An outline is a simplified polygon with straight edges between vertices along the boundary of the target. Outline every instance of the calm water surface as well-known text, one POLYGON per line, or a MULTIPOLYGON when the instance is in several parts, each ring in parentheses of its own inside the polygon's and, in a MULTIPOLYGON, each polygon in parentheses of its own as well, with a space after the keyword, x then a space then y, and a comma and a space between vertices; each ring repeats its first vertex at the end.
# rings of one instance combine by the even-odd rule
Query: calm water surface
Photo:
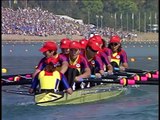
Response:
MULTIPOLYGON (((77 119, 82 120, 138 120, 158 120, 158 115, 159 107, 158 100, 159 102, 158 94, 159 96, 158 86, 144 85, 145 86, 133 87, 128 87, 124 94, 115 98, 87 104, 75 105, 66 105, 58 106, 42 107, 34 105, 33 101, 33 97, 29 96, 16 95, 2 92, 2 120, 45 120, 73 120, 77 119)), ((30 73, 34 71, 34 68, 43 56, 38 50, 42 44, 36 44, 30 43, 32 44, 2 44, 2 68, 7 68, 8 72, 6 73, 8 74, 30 73)), ((153 70, 158 69, 158 48, 157 44, 138 44, 124 44, 123 47, 127 52, 129 60, 129 64, 130 68, 135 68, 145 70, 153 70), (131 63, 130 59, 132 57, 136 59, 136 61, 131 63), (150 56, 151 60, 148 59, 150 56)))

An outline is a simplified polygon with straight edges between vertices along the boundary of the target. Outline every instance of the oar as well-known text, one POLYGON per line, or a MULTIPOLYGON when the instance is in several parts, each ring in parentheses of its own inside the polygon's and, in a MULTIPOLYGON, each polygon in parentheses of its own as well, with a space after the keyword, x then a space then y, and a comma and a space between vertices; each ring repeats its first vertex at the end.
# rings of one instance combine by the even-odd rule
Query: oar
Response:
MULTIPOLYGON (((131 68, 130 68, 125 68, 125 72, 136 73, 141 73, 150 72, 146 70, 135 69, 131 68)), ((157 70, 153 70, 155 71, 150 71, 151 75, 152 74, 159 74, 159 71, 157 70)), ((116 71, 120 71, 120 68, 118 68, 114 67, 115 72, 116 71)))
POLYGON ((19 74, 9 75, 5 75, 1 77, 4 79, 14 79, 16 77, 20 77, 31 78, 32 77, 32 73, 28 73, 24 74, 19 74))
POLYGON ((4 80, 6 79, 2 79, 1 84, 3 86, 15 85, 19 85, 30 84, 32 83, 32 79, 21 78, 19 81, 12 81, 8 82, 4 80))
POLYGON ((85 78, 87 79, 83 79, 82 82, 87 82, 102 83, 111 83, 125 85, 123 86, 130 85, 140 84, 143 85, 159 85, 159 81, 158 80, 156 81, 138 81, 131 79, 122 78, 120 79, 112 79, 98 78, 93 79, 95 78, 85 78))
POLYGON ((23 95, 34 96, 34 94, 30 94, 28 91, 24 91, 14 90, 2 90, 3 92, 15 94, 23 95))
MULTIPOLYGON (((141 73, 137 74, 133 73, 119 72, 115 73, 112 75, 108 75, 110 74, 102 76, 101 78, 108 79, 113 79, 124 78, 128 78, 133 79, 139 81, 156 81, 159 79, 157 78, 149 78, 148 75, 147 77, 145 73, 141 73)), ((91 78, 96 78, 96 76, 95 75, 91 75, 91 78)))

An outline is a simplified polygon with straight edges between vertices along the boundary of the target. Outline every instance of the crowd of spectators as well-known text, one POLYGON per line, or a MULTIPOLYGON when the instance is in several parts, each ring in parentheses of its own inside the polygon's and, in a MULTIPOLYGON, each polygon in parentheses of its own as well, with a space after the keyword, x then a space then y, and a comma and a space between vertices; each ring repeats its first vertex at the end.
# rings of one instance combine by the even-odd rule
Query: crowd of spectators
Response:
MULTIPOLYGON (((2 34, 10 34, 27 35, 40 36, 59 35, 63 34, 76 35, 86 36, 86 33, 91 33, 92 29, 87 25, 85 24, 81 24, 75 21, 65 19, 54 14, 46 10, 43 10, 38 7, 33 9, 29 8, 29 7, 24 9, 20 8, 19 8, 16 10, 15 10, 8 8, 3 8, 2 6, 2 30, 2 34)), ((104 36, 111 36, 115 34, 119 34, 122 38, 127 37, 128 37, 128 33, 124 32, 115 31, 113 28, 106 27, 103 29, 99 30, 95 29, 94 32, 98 33, 104 36)))

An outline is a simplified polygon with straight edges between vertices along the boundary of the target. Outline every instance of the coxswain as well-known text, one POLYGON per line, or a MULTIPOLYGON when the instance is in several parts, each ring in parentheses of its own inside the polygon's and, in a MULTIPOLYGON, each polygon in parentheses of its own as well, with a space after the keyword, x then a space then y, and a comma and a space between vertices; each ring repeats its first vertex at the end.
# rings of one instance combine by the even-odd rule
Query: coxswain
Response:
POLYGON ((30 89, 29 88, 29 93, 31 93, 35 92, 35 91, 37 87, 38 84, 40 86, 39 91, 40 93, 45 92, 59 92, 59 86, 60 82, 62 83, 64 88, 68 94, 72 94, 72 92, 73 92, 68 83, 66 78, 63 74, 56 70, 56 66, 55 66, 56 64, 54 58, 50 57, 51 58, 47 58, 45 62, 46 62, 46 64, 45 68, 41 71, 39 73, 37 76, 38 79, 34 79, 34 82, 33 80, 32 85, 30 89))
POLYGON ((41 49, 40 47, 40 52, 42 52, 44 56, 39 62, 39 63, 35 71, 32 76, 34 80, 35 79, 36 79, 35 77, 38 73, 44 69, 46 65, 45 60, 46 62, 46 59, 51 57, 54 58, 55 62, 56 69, 62 73, 63 74, 67 71, 68 67, 68 64, 66 56, 62 55, 63 54, 58 54, 57 51, 57 44, 55 42, 51 41, 47 41, 47 43, 46 41, 41 49))

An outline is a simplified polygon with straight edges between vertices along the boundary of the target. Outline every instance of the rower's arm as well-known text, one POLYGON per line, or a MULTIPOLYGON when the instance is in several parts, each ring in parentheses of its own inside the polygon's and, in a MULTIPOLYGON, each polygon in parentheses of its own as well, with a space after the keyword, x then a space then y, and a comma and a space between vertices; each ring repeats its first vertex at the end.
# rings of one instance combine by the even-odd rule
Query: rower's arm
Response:
POLYGON ((42 70, 36 69, 36 71, 32 74, 32 78, 36 78, 34 77, 42 70))
POLYGON ((67 70, 69 65, 67 61, 64 61, 62 64, 62 66, 60 71, 63 75, 67 70))
POLYGON ((110 73, 113 73, 113 68, 111 64, 109 64, 107 65, 108 71, 106 72, 110 73))
POLYGON ((122 65, 124 68, 128 68, 128 63, 122 63, 122 65))
POLYGON ((78 81, 83 78, 87 78, 90 77, 91 73, 91 72, 90 68, 85 68, 85 72, 84 73, 80 75, 75 77, 75 80, 78 81))

